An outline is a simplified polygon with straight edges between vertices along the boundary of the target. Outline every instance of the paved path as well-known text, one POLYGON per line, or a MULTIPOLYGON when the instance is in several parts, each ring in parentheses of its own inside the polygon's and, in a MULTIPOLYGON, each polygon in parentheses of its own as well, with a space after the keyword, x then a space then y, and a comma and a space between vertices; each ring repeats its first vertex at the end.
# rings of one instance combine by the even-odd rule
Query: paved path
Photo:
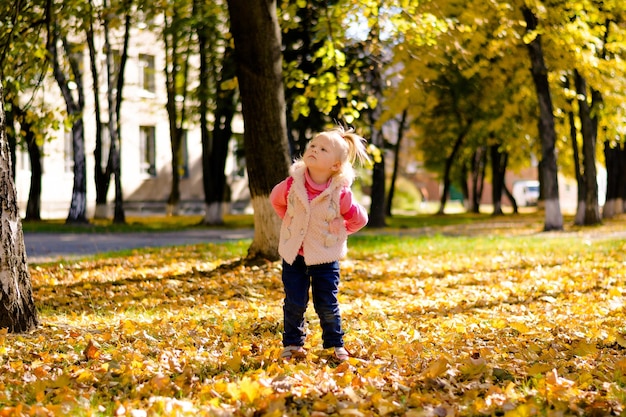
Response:
POLYGON ((86 256, 99 253, 146 247, 162 247, 201 243, 217 242, 253 238, 253 230, 227 230, 205 229, 203 230, 190 230, 171 232, 112 233, 24 233, 25 245, 29 263, 39 263, 86 256))

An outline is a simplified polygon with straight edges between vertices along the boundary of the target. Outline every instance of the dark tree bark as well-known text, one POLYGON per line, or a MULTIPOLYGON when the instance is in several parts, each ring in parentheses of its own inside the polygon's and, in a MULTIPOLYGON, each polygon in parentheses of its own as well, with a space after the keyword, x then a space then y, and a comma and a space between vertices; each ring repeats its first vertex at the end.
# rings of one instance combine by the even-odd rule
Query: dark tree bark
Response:
POLYGON ((42 155, 41 150, 36 141, 36 137, 29 124, 25 122, 22 122, 22 129, 26 131, 25 140, 26 141, 31 169, 31 177, 28 200, 25 215, 25 221, 36 221, 41 220, 41 203, 42 181, 42 155))
POLYGON ((621 166, 621 154, 622 152, 619 143, 612 147, 610 141, 604 141, 604 148, 605 164, 607 171, 607 180, 606 199, 603 211, 603 218, 611 218, 620 213, 622 204, 619 189, 623 178, 621 166))
POLYGON ((518 207, 514 197, 511 191, 506 185, 504 182, 503 187, 503 191, 511 203, 513 208, 513 213, 517 214, 518 212, 518 207))
MULTIPOLYGON (((11 107, 12 111, 6 111, 5 114, 6 123, 5 130, 7 133, 7 138, 9 149, 11 162, 12 172, 12 177, 15 182, 16 174, 15 169, 17 157, 16 158, 17 138, 15 126, 14 107, 16 103, 12 103, 11 107)), ((10 82, 5 84, 10 85, 10 82)))
POLYGON ((621 203, 618 207, 620 213, 626 212, 626 146, 622 145, 621 153, 620 151, 619 156, 619 173, 618 192, 619 200, 621 200, 621 203))
MULTIPOLYGON (((382 105, 378 105, 369 112, 369 120, 371 135, 371 143, 380 149, 383 154, 379 161, 374 161, 372 173, 371 200, 368 228, 380 228, 386 226, 386 173, 384 152, 385 148, 385 141, 382 129, 376 127, 382 113, 382 105)), ((365 52, 369 55, 370 68, 369 73, 371 93, 377 100, 378 104, 383 102, 383 91, 384 87, 382 66, 383 60, 378 51, 372 51, 371 48, 367 48, 371 50, 365 52)), ((375 24, 368 35, 369 45, 375 45, 379 44, 379 36, 380 30, 377 23, 375 24)))
POLYGON ((486 167, 486 148, 482 146, 476 149, 473 155, 471 163, 472 193, 471 192, 472 197, 471 210, 474 213, 480 213, 480 204, 484 187, 484 183, 486 167))
POLYGON ((269 201, 269 195, 273 187, 288 175, 289 163, 284 94, 282 79, 281 36, 276 13, 276 2, 272 0, 260 0, 252 2, 245 0, 227 0, 231 23, 231 31, 235 44, 235 54, 244 121, 244 148, 254 215, 255 231, 253 240, 248 252, 248 258, 279 259, 278 248, 278 241, 280 222, 269 201))
POLYGON ((508 159, 508 155, 504 152, 500 152, 500 144, 490 145, 490 150, 492 173, 492 187, 493 215, 503 215, 502 204, 502 197, 505 187, 505 176, 508 159))
MULTIPOLYGON (((209 97, 208 86, 201 81, 200 92, 200 101, 202 140, 203 182, 206 210, 203 223, 211 225, 223 224, 223 207, 225 199, 226 181, 225 169, 230 140, 232 135, 232 123, 236 110, 236 91, 231 89, 225 91, 221 86, 223 82, 235 77, 235 68, 234 51, 228 46, 223 54, 221 70, 216 80, 215 119, 212 134, 209 134, 206 120, 207 104, 209 97)), ((198 32, 201 61, 201 80, 208 80, 208 64, 207 59, 208 35, 199 27, 198 32)))
MULTIPOLYGON (((42 153, 40 148, 36 141, 36 135, 32 128, 32 126, 27 117, 27 111, 20 107, 19 103, 13 102, 11 106, 16 119, 19 120, 23 140, 25 143, 29 156, 29 160, 31 168, 31 177, 28 198, 24 221, 36 221, 41 220, 41 203, 42 181, 42 153)), ((15 177, 15 171, 13 168, 13 177, 15 177)))
POLYGON ((464 140, 465 136, 469 130, 470 123, 469 123, 457 137, 450 155, 446 158, 443 181, 443 191, 440 198, 440 206, 437 214, 445 214, 445 205, 448 198, 449 193, 451 186, 451 172, 453 164, 464 140))
POLYGON ((0 329, 6 328, 10 332, 25 332, 33 329, 40 323, 34 301, 32 290, 31 277, 27 265, 27 259, 15 188, 12 176, 11 158, 6 130, 6 120, 5 116, 2 85, 0 83, 0 240, 1 244, 0 259, 0 329))
POLYGON ((166 109, 168 114, 171 151, 171 173, 172 177, 170 193, 167 202, 167 214, 178 214, 180 199, 180 184, 182 164, 182 146, 185 132, 184 128, 187 118, 187 106, 189 67, 189 61, 191 54, 191 43, 192 31, 187 26, 185 17, 181 15, 176 7, 172 7, 171 9, 163 13, 164 21, 163 39, 165 47, 166 63, 165 67, 167 98, 166 109))
POLYGON ((392 204, 394 196, 395 190, 395 185, 398 173, 399 167, 399 157, 401 148, 401 144, 404 133, 407 117, 409 112, 405 109, 402 114, 401 119, 399 123, 395 147, 394 152, 394 162, 393 169, 386 207, 386 215, 390 217, 392 216, 392 204))
POLYGON ((223 82, 235 78, 235 63, 232 49, 229 45, 221 55, 221 69, 214 63, 220 58, 214 57, 214 45, 210 43, 213 27, 206 24, 207 20, 204 8, 205 3, 201 0, 193 0, 194 15, 204 17, 199 19, 196 29, 197 34, 200 60, 198 97, 199 103, 200 123, 202 150, 202 167, 205 208, 205 215, 202 223, 208 225, 224 224, 223 209, 225 199, 226 177, 224 172, 229 142, 232 135, 232 122, 236 109, 235 90, 225 90, 221 87, 223 82), (207 117, 210 101, 215 101, 215 114, 212 135, 209 129, 207 117), (211 96, 211 84, 215 84, 215 95, 211 96))
MULTIPOLYGON (((563 218, 560 207, 558 184, 558 172, 555 149, 556 139, 552 102, 549 88, 548 73, 544 59, 540 35, 536 33, 534 38, 527 46, 531 63, 531 71, 539 104, 539 113, 538 130, 541 142, 542 155, 540 163, 540 179, 545 208, 544 231, 563 230, 563 218)), ((538 20, 534 13, 528 7, 522 6, 522 12, 526 22, 528 33, 537 30, 538 20)))
POLYGON ((583 159, 582 163, 583 173, 582 177, 584 185, 584 212, 582 225, 593 225, 601 223, 601 220, 598 201, 598 191, 596 161, 596 141, 597 134, 593 124, 588 99, 588 90, 585 79, 575 70, 575 82, 578 99, 579 117, 581 124, 581 130, 583 142, 583 159))
MULTIPOLYGON (((124 23, 124 38, 119 65, 119 68, 115 68, 114 58, 109 39, 110 31, 109 27, 110 23, 110 15, 104 16, 104 25, 105 45, 107 76, 107 95, 109 120, 108 125, 110 137, 109 156, 109 160, 108 164, 114 177, 115 197, 113 222, 117 224, 123 224, 126 222, 123 204, 123 198, 121 174, 121 107, 125 82, 124 75, 126 63, 128 59, 128 49, 132 19, 131 18, 131 11, 133 0, 124 0, 124 7, 125 18, 124 23), (115 84, 115 89, 111 88, 115 84)), ((107 7, 107 0, 103 4, 107 7)))
MULTIPOLYGON (((568 120, 570 131, 570 140, 572 147, 575 174, 577 185, 577 208, 574 223, 577 224, 582 224, 584 221, 584 217, 585 195, 586 195, 584 179, 582 175, 582 169, 580 161, 580 155, 578 143, 578 130, 576 126, 573 104, 573 99, 568 99, 568 104, 570 108, 568 112, 568 120)), ((567 77, 564 82, 564 88, 571 88, 569 77, 567 77)))
POLYGON ((94 113, 96 124, 95 128, 96 132, 95 137, 94 160, 95 160, 94 173, 94 179, 96 195, 96 206, 94 218, 98 219, 107 217, 106 209, 107 207, 107 197, 110 180, 110 170, 109 165, 103 166, 103 153, 102 140, 103 136, 102 121, 102 110, 100 100, 100 86, 96 46, 94 41, 95 35, 93 27, 93 18, 95 14, 93 8, 88 16, 89 21, 86 27, 86 37, 89 54, 91 75, 93 81, 92 88, 94 103, 94 113))

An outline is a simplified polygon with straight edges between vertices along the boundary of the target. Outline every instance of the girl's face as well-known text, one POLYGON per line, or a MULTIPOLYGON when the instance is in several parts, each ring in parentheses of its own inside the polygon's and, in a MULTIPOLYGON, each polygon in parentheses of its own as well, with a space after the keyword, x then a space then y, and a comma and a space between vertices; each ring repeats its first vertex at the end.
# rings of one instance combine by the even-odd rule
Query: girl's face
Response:
POLYGON ((340 157, 340 147, 334 140, 326 135, 322 134, 313 138, 307 147, 303 156, 303 160, 310 171, 315 171, 321 174, 326 173, 330 176, 339 171, 341 166, 340 157))

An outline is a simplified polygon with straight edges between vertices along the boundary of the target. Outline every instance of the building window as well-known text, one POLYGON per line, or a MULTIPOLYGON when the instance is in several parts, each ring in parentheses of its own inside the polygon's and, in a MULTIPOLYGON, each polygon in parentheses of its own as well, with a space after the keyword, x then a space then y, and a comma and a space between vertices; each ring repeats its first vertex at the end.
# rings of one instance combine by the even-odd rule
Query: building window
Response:
POLYGON ((153 55, 141 54, 139 56, 139 65, 140 69, 139 74, 139 85, 145 90, 154 94, 155 90, 155 58, 153 55))
POLYGON ((73 139, 71 130, 69 131, 66 130, 64 134, 64 172, 69 173, 73 172, 74 162, 73 139))
POLYGON ((149 175, 153 177, 156 176, 156 151, 155 130, 155 126, 140 126, 140 153, 141 157, 140 166, 141 172, 149 175))

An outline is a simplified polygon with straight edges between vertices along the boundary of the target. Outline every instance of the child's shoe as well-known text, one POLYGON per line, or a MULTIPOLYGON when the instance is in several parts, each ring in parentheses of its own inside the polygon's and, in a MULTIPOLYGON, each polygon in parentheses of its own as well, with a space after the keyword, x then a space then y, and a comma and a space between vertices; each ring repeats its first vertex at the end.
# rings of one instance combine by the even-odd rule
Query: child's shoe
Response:
POLYGON ((349 359, 350 355, 348 351, 343 347, 335 347, 334 350, 334 357, 339 361, 343 362, 349 359))
POLYGON ((306 352, 302 346, 296 346, 292 345, 290 346, 286 346, 282 351, 280 356, 283 360, 288 361, 292 359, 293 358, 303 358, 306 356, 306 352))

